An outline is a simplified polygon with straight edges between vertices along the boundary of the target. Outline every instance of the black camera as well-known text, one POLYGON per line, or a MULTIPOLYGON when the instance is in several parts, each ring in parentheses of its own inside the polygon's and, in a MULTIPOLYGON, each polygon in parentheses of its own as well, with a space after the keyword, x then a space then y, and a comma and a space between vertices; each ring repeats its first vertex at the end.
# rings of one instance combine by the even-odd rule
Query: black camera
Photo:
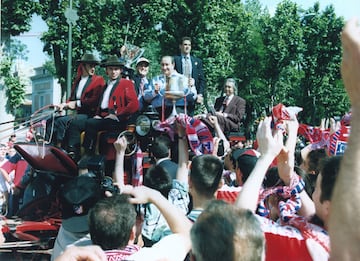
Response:
POLYGON ((104 176, 100 184, 101 188, 104 192, 107 191, 111 192, 112 194, 116 194, 120 193, 120 190, 118 186, 114 185, 112 178, 107 176, 104 176))
POLYGON ((94 156, 89 160, 87 165, 88 171, 94 174, 96 178, 100 181, 100 187, 103 192, 108 191, 112 193, 112 194, 120 192, 119 187, 113 184, 113 181, 111 177, 107 176, 105 176, 105 157, 102 155, 98 155, 94 156))

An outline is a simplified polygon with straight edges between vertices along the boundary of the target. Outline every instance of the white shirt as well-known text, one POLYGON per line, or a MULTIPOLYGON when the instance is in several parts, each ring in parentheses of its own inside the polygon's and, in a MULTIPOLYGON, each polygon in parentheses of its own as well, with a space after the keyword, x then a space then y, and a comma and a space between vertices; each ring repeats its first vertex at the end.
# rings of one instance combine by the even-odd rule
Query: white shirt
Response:
POLYGON ((80 101, 82 93, 84 89, 86 83, 89 77, 90 76, 81 76, 81 80, 79 82, 76 93, 75 99, 77 100, 76 102, 78 107, 81 107, 81 101, 80 101))
POLYGON ((228 107, 228 105, 234 96, 234 94, 230 94, 232 95, 228 96, 228 99, 226 104, 228 107))
POLYGON ((180 234, 172 234, 163 238, 157 243, 150 247, 146 247, 142 248, 135 254, 131 255, 127 258, 128 260, 139 261, 145 260, 150 261, 168 260, 169 261, 183 261, 190 249, 190 239, 180 234))
POLYGON ((103 95, 101 105, 101 109, 107 109, 108 107, 109 100, 111 91, 116 81, 117 80, 111 80, 113 81, 109 81, 103 95))

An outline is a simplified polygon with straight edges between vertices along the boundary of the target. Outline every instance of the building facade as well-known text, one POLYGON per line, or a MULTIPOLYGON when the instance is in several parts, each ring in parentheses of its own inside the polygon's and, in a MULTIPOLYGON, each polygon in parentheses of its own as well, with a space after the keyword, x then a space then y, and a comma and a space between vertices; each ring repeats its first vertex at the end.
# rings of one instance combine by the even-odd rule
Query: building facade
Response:
POLYGON ((35 68, 35 75, 31 77, 32 85, 32 113, 43 107, 47 105, 54 104, 59 104, 61 100, 61 87, 56 78, 47 70, 43 67, 35 68))

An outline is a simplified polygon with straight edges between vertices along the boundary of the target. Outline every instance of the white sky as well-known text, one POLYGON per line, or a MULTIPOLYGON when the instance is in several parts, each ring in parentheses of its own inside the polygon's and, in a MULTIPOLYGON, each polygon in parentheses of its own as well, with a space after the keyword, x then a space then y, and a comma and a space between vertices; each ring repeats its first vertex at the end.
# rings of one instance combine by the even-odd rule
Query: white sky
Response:
MULTIPOLYGON (((28 64, 32 66, 37 67, 41 66, 47 58, 43 51, 43 45, 40 40, 40 34, 47 29, 46 25, 41 19, 41 18, 37 16, 33 18, 32 27, 31 31, 22 36, 18 37, 22 42, 28 46, 29 53, 28 54, 28 64)), ((360 17, 360 0, 319 0, 320 5, 320 9, 323 10, 327 6, 331 4, 334 6, 336 14, 339 16, 343 16, 346 21, 355 16, 360 17)), ((277 5, 282 0, 260 0, 260 2, 264 7, 266 6, 270 13, 274 13, 277 5)), ((313 0, 291 0, 295 2, 304 9, 307 9, 312 6, 317 1, 313 0)))

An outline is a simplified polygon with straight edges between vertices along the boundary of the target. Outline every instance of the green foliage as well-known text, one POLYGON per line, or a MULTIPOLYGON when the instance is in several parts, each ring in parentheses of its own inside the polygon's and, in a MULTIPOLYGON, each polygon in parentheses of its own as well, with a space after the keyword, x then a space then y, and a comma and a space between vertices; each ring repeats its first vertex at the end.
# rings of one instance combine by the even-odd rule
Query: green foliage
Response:
MULTIPOLYGON (((154 76, 160 72, 159 60, 162 55, 171 55, 179 53, 179 43, 182 36, 190 36, 193 40, 192 45, 193 53, 203 60, 207 83, 206 101, 212 101, 221 93, 223 80, 230 76, 238 80, 239 86, 239 95, 247 99, 247 122, 250 126, 259 115, 270 111, 273 105, 280 103, 303 107, 304 111, 299 115, 301 121, 311 124, 319 124, 321 118, 344 114, 349 108, 349 102, 343 88, 339 68, 341 57, 341 44, 339 36, 344 23, 342 18, 336 17, 334 8, 330 5, 321 11, 319 2, 307 10, 300 9, 297 4, 289 0, 284 0, 279 3, 273 16, 263 9, 258 0, 237 1, 233 0, 216 1, 212 0, 181 0, 177 1, 161 0, 100 0, 96 1, 86 0, 73 0, 73 8, 77 10, 79 19, 73 27, 72 63, 73 73, 76 73, 76 60, 85 52, 97 52, 103 58, 111 53, 117 53, 122 45, 126 42, 145 48, 144 56, 151 60, 151 69, 150 74, 154 76)), ((38 4, 42 9, 36 9, 50 29, 41 37, 45 44, 44 50, 54 58, 55 71, 65 93, 68 39, 68 26, 64 13, 69 4, 69 0, 38 0, 38 4)))
POLYGON ((30 27, 31 19, 32 14, 38 10, 39 6, 36 1, 20 0, 1 0, 1 30, 2 35, 8 36, 6 35, 16 36, 24 32, 29 31, 30 27))
POLYGON ((299 100, 304 108, 308 108, 302 114, 303 120, 313 124, 320 124, 321 118, 337 115, 341 115, 349 109, 349 102, 341 81, 339 66, 341 61, 341 48, 340 33, 344 24, 343 18, 337 18, 334 10, 332 6, 325 8, 324 12, 320 14, 318 4, 316 4, 306 12, 302 21, 304 36, 303 40, 306 44, 302 52, 301 68, 305 75, 301 82, 302 90, 302 95, 299 100))
POLYGON ((22 103, 24 99, 25 95, 25 86, 17 75, 13 75, 11 71, 12 64, 13 62, 10 57, 7 57, 2 59, 0 65, 1 78, 2 78, 5 87, 7 100, 6 107, 6 112, 14 114, 15 112, 17 107, 19 107, 22 103))
POLYGON ((282 70, 289 66, 294 66, 298 58, 299 53, 302 47, 302 32, 299 21, 298 8, 296 4, 286 0, 279 4, 274 16, 268 19, 268 23, 264 23, 262 34, 266 52, 265 59, 267 61, 267 65, 265 71, 266 76, 268 79, 270 90, 269 94, 273 102, 278 103, 282 101, 280 99, 282 91, 277 88, 277 82, 283 80, 279 78, 282 75, 284 77, 282 70))
POLYGON ((28 51, 26 50, 26 46, 17 40, 10 40, 3 50, 2 49, 4 55, 0 57, 0 80, 4 87, 7 99, 6 104, 6 111, 9 113, 15 114, 17 108, 21 105, 24 100, 25 96, 25 85, 17 74, 14 74, 12 69, 14 64, 15 59, 21 58, 26 60, 26 55, 28 51))

